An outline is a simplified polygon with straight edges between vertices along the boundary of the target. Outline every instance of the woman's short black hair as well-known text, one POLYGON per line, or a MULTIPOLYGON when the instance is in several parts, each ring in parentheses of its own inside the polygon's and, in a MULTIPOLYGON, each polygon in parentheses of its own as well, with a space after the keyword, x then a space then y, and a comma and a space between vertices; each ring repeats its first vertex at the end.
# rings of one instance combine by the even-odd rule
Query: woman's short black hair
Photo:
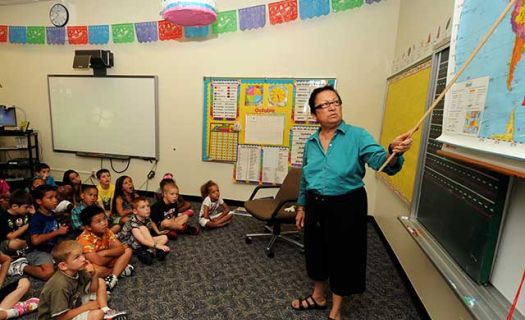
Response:
POLYGON ((315 114, 315 110, 316 110, 315 106, 315 102, 316 96, 320 93, 324 91, 330 91, 334 92, 337 96, 341 104, 342 100, 340 96, 336 90, 331 86, 329 85, 325 85, 327 86, 320 87, 313 90, 310 96, 308 101, 310 109, 311 114, 315 114))

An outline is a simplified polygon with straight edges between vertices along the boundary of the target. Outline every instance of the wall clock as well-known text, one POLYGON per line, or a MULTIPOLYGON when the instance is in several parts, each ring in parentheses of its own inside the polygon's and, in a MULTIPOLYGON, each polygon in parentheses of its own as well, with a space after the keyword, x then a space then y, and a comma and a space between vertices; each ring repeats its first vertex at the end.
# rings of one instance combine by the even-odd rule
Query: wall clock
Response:
POLYGON ((62 27, 66 25, 68 21, 69 17, 69 13, 67 9, 63 4, 57 3, 52 6, 49 12, 49 14, 50 20, 53 25, 57 27, 62 27))

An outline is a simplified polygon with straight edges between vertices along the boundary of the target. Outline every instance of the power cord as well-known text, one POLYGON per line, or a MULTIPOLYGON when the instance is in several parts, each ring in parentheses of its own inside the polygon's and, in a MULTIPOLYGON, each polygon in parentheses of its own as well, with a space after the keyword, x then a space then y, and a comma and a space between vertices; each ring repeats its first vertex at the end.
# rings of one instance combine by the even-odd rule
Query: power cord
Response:
POLYGON ((110 164, 111 168, 115 173, 120 174, 125 172, 129 168, 131 160, 131 158, 127 159, 127 164, 125 168, 123 170, 119 171, 115 169, 113 164, 113 160, 112 158, 108 159, 110 160, 110 164))

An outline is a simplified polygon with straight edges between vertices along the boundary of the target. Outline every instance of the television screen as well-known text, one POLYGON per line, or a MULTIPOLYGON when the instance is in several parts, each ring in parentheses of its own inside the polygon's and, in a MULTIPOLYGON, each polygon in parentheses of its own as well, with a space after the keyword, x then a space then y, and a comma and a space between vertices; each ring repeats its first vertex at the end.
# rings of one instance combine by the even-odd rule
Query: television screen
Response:
POLYGON ((16 113, 16 109, 13 107, 6 108, 2 107, 0 107, 0 127, 15 127, 17 126, 16 113))

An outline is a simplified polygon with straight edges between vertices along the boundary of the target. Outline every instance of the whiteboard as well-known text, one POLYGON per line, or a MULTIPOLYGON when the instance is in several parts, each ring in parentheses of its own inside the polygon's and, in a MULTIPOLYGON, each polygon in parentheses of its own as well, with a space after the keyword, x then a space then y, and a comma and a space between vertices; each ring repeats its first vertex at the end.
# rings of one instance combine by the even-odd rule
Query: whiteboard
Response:
POLYGON ((158 135, 157 78, 153 76, 112 76, 102 77, 63 75, 48 75, 49 102, 51 118, 53 150, 61 152, 75 152, 104 157, 131 157, 149 159, 158 159, 158 135))

